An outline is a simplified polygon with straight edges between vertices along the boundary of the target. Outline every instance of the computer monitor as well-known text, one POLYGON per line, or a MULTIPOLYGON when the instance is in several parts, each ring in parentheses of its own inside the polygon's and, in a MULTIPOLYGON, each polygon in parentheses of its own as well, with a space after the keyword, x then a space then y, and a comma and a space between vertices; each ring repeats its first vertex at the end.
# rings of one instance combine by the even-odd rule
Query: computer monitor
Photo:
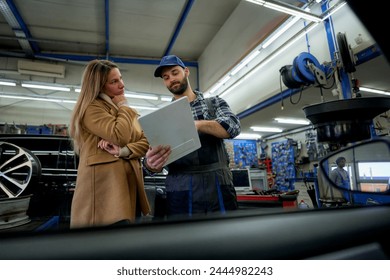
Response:
POLYGON ((248 192, 252 190, 251 179, 250 173, 249 169, 233 169, 231 170, 233 177, 233 182, 236 192, 248 192))

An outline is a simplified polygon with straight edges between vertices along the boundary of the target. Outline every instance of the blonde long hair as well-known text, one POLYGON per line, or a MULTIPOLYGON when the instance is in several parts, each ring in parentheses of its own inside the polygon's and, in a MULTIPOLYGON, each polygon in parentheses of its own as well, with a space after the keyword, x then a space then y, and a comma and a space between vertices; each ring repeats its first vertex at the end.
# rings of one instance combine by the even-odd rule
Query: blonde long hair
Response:
POLYGON ((111 70, 119 67, 114 63, 107 60, 100 60, 96 59, 89 62, 86 67, 82 75, 81 88, 80 94, 72 113, 70 124, 70 135, 73 139, 73 146, 75 154, 79 154, 81 148, 83 144, 82 133, 81 135, 83 117, 87 108, 99 95, 102 91, 108 79, 108 75, 111 70))

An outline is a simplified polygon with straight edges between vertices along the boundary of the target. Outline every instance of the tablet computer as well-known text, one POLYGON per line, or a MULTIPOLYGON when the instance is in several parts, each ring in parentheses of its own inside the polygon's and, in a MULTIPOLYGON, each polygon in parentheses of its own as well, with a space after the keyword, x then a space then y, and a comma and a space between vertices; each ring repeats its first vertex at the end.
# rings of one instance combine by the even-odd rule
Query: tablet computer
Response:
POLYGON ((164 145, 169 145, 171 148, 171 153, 166 164, 168 164, 200 148, 201 144, 189 103, 188 98, 185 96, 162 107, 155 111, 140 117, 139 121, 144 132, 151 146, 164 145))

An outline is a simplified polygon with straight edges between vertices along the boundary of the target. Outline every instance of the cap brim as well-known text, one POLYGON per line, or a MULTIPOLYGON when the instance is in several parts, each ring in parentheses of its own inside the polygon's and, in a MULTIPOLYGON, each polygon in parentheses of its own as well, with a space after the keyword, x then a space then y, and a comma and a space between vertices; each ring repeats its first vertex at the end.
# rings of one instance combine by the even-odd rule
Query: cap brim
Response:
POLYGON ((179 66, 184 69, 185 67, 182 66, 178 64, 164 64, 166 65, 162 65, 158 67, 157 67, 154 73, 154 77, 162 77, 162 68, 167 67, 179 66))

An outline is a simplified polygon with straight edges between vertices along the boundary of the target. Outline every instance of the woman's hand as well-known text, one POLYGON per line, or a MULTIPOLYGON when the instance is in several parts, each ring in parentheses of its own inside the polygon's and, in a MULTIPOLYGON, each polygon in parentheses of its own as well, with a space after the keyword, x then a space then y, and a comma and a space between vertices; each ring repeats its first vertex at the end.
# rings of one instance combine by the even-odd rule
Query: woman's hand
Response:
POLYGON ((98 146, 100 148, 115 156, 119 156, 120 154, 120 147, 118 145, 114 144, 113 143, 103 139, 99 141, 98 146))
POLYGON ((123 106, 128 106, 128 102, 126 97, 123 95, 117 95, 115 96, 111 99, 115 105, 116 104, 118 107, 123 106))

